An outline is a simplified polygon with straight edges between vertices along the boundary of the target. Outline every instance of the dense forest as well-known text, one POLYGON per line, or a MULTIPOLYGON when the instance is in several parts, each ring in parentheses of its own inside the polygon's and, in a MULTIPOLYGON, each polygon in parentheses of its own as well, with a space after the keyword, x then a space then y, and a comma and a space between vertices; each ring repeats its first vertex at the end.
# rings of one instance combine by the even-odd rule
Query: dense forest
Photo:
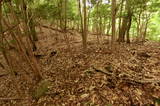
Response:
POLYGON ((0 106, 159 106, 160 104, 160 0, 0 0, 0 106))

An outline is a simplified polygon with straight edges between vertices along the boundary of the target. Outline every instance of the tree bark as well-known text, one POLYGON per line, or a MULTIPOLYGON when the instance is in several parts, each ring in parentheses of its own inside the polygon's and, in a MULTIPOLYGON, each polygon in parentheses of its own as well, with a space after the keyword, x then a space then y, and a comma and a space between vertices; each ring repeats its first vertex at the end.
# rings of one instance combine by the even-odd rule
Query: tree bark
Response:
POLYGON ((125 36, 126 34, 127 42, 128 43, 130 43, 130 39, 129 34, 130 29, 132 20, 132 14, 130 2, 129 0, 126 0, 125 11, 125 12, 128 14, 124 16, 123 19, 121 28, 119 34, 119 42, 125 42, 125 36))
POLYGON ((120 11, 119 24, 119 36, 118 40, 119 42, 120 34, 121 27, 122 21, 122 16, 123 6, 124 0, 122 0, 121 3, 120 11))
POLYGON ((113 43, 115 41, 116 27, 116 0, 112 0, 112 37, 111 42, 113 43))
POLYGON ((83 9, 84 13, 84 18, 83 16, 84 20, 83 21, 84 25, 84 29, 83 34, 84 32, 83 37, 83 43, 84 51, 87 47, 87 11, 86 4, 86 0, 83 0, 83 5, 84 5, 83 9))
POLYGON ((132 21, 132 14, 129 14, 128 21, 127 32, 127 36, 126 34, 127 38, 127 43, 130 43, 130 34, 129 36, 130 32, 129 34, 130 30, 132 21))
POLYGON ((125 16, 122 21, 122 25, 120 30, 119 41, 120 42, 124 42, 125 41, 125 37, 127 26, 127 19, 128 21, 127 16, 125 16))
POLYGON ((126 1, 127 9, 127 15, 128 19, 127 30, 127 34, 126 32, 127 36, 126 34, 127 39, 127 43, 130 43, 130 30, 132 22, 132 15, 133 13, 131 9, 131 5, 129 0, 126 1))
POLYGON ((79 6, 79 11, 81 22, 81 27, 82 35, 82 39, 83 49, 86 50, 87 46, 87 11, 86 4, 86 0, 81 1, 83 2, 83 9, 82 8, 80 0, 78 0, 79 6), (83 11, 83 13, 82 15, 81 8, 83 11))

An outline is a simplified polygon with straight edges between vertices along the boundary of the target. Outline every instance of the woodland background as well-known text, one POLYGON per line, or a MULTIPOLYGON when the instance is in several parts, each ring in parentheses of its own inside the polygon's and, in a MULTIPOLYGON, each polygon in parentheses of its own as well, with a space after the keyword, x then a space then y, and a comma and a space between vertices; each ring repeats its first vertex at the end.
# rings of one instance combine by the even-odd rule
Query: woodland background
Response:
POLYGON ((5 106, 78 106, 127 106, 151 106, 153 105, 158 106, 160 102, 160 73, 160 10, 160 0, 0 0, 0 105, 5 106))

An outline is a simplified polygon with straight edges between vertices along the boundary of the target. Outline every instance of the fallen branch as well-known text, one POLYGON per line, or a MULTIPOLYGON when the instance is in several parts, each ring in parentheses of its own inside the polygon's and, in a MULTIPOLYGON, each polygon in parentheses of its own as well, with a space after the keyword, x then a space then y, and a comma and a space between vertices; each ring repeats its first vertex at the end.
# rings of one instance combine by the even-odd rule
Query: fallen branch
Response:
POLYGON ((2 34, 3 34, 11 30, 12 30, 17 27, 20 23, 19 23, 15 25, 14 25, 7 29, 3 31, 2 30, 2 34))
POLYGON ((108 71, 102 69, 98 69, 94 67, 92 68, 97 72, 99 72, 108 76, 110 76, 117 79, 120 79, 125 82, 134 83, 144 84, 149 83, 160 83, 160 79, 141 79, 141 77, 134 75, 126 73, 121 73, 115 74, 117 73, 112 73, 108 71))
POLYGON ((4 74, 0 74, 0 77, 6 76, 10 74, 6 73, 4 74))
POLYGON ((131 75, 133 74, 130 75, 126 73, 123 73, 123 77, 124 76, 127 78, 122 78, 120 74, 119 73, 119 78, 120 78, 125 81, 130 81, 142 84, 151 83, 160 83, 160 79, 154 80, 156 79, 150 79, 144 78, 146 79, 140 79, 142 78, 138 76, 140 75, 135 76, 137 75, 131 75))
MULTIPOLYGON (((65 31, 54 28, 50 26, 42 25, 40 23, 40 26, 45 28, 49 29, 60 32, 61 33, 65 33, 65 31)), ((71 33, 69 34, 73 35, 73 33, 67 30, 66 32, 71 33)))
POLYGON ((30 99, 24 98, 0 98, 0 101, 13 100, 28 100, 30 99))
POLYGON ((142 84, 149 83, 160 83, 160 80, 150 79, 145 79, 141 80, 134 80, 134 81, 142 84))
POLYGON ((0 62, 0 67, 3 69, 5 69, 4 65, 1 63, 0 62))
POLYGON ((111 76, 114 74, 106 71, 101 70, 103 69, 98 69, 94 67, 92 68, 97 72, 101 72, 99 73, 105 74, 111 76))

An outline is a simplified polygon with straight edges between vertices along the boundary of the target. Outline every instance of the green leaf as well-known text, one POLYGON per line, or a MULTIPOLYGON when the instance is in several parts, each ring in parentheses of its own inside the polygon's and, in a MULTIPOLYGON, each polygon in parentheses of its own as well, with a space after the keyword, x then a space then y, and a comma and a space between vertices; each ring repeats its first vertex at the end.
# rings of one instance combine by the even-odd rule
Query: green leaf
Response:
POLYGON ((45 80, 40 82, 38 87, 37 88, 33 93, 33 95, 32 93, 33 98, 38 99, 46 94, 46 92, 49 90, 50 82, 45 80))
POLYGON ((160 105, 160 98, 156 98, 155 101, 156 103, 160 105))
POLYGON ((108 104, 105 106, 112 106, 112 104, 108 104))

